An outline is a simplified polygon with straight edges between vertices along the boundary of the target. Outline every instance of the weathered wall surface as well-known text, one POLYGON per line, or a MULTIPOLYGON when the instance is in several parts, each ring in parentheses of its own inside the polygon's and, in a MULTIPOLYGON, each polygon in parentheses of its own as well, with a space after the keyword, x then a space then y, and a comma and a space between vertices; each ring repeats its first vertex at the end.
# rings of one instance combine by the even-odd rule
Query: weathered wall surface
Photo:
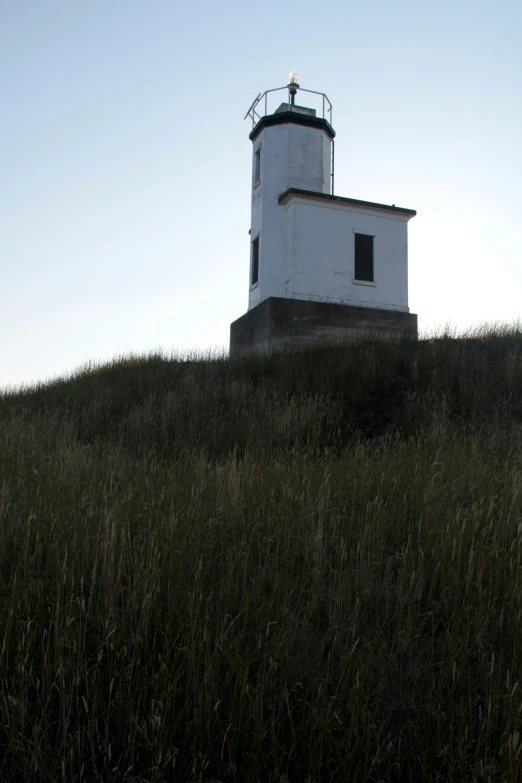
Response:
POLYGON ((269 298, 232 323, 230 335, 230 352, 255 350, 265 353, 287 344, 300 344, 311 341, 329 339, 349 339, 371 331, 392 336, 406 334, 416 338, 417 332, 417 315, 398 311, 303 300, 282 298, 269 298))
POLYGON ((350 304, 366 307, 379 307, 408 312, 407 218, 401 215, 338 203, 327 203, 293 196, 279 209, 284 209, 287 229, 285 268, 285 296, 302 299, 350 304), (371 234, 374 238, 374 283, 356 282, 354 278, 354 233, 371 234))
POLYGON ((232 354, 235 351, 249 351, 253 350, 266 354, 270 349, 270 299, 266 299, 254 308, 250 310, 231 324, 230 331, 230 350, 232 354))
POLYGON ((287 230, 286 224, 287 218, 286 210, 278 205, 278 197, 289 188, 298 188, 329 194, 331 169, 331 140, 324 130, 288 122, 264 128, 255 139, 253 145, 253 172, 251 240, 260 237, 259 284, 249 289, 249 310, 265 298, 285 295, 287 256, 286 246, 287 230), (255 154, 259 148, 261 156, 261 173, 259 185, 254 186, 254 170, 255 154))

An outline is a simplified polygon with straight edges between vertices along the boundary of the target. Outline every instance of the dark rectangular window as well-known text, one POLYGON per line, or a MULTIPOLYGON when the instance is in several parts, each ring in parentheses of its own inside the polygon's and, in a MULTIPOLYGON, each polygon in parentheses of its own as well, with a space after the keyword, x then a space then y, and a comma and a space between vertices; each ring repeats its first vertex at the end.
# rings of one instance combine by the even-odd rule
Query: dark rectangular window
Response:
POLYGON ((374 282, 374 237, 370 235, 355 233, 355 248, 354 279, 362 281, 374 282))
POLYGON ((259 277, 259 237, 256 237, 252 243, 252 264, 251 285, 257 284, 259 277))
POLYGON ((258 148, 255 153, 254 158, 254 186, 260 183, 260 158, 261 148, 258 148))

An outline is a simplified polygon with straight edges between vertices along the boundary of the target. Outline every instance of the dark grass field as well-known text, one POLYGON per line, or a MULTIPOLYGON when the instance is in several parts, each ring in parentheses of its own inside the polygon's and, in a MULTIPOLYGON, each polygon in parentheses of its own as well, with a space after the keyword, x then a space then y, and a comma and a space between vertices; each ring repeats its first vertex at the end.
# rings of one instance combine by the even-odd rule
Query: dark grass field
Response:
POLYGON ((53 382, 0 395, 0 781, 130 781, 314 783, 333 781, 473 781, 522 782, 522 329, 515 327, 484 327, 463 337, 447 335, 416 341, 365 339, 346 345, 324 345, 262 357, 127 357, 53 382))

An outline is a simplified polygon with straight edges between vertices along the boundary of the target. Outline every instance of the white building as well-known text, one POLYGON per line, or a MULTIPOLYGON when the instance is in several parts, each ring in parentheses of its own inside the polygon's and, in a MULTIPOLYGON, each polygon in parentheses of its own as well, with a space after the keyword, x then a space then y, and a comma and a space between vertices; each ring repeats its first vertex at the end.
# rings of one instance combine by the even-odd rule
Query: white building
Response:
POLYGON ((301 89, 293 72, 287 87, 289 96, 271 115, 267 113, 268 99, 279 90, 268 91, 257 98, 247 114, 254 121, 250 138, 253 143, 249 294, 248 312, 231 325, 231 350, 250 348, 266 351, 286 342, 300 342, 323 337, 347 337, 369 330, 417 333, 417 316, 408 312, 408 254, 407 227, 409 219, 417 214, 413 210, 334 195, 334 131, 331 123, 332 107, 326 95, 301 89), (297 90, 316 96, 314 100, 322 104, 322 117, 314 109, 295 105, 297 90))

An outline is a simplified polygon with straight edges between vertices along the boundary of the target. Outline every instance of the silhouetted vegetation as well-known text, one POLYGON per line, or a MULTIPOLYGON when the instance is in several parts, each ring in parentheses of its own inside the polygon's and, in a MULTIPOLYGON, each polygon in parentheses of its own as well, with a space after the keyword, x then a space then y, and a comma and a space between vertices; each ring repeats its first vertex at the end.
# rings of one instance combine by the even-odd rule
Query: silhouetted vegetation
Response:
POLYGON ((446 334, 417 341, 368 338, 349 344, 325 344, 260 356, 126 357, 44 384, 0 395, 0 781, 128 781, 320 783, 324 781, 522 781, 522 329, 481 328, 465 336, 446 334))

